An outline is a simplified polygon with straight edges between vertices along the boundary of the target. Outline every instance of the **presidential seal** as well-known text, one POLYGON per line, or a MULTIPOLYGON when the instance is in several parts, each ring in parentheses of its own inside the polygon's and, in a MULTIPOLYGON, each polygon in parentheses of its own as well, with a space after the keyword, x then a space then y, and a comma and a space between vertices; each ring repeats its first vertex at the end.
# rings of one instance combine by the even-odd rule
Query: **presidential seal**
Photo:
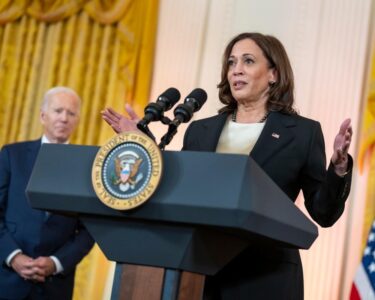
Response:
POLYGON ((159 149, 152 139, 142 133, 132 132, 127 132, 116 135, 100 148, 95 158, 92 169, 92 183, 97 196, 105 205, 118 210, 128 210, 136 207, 147 201, 155 191, 160 181, 162 173, 162 157, 159 149))

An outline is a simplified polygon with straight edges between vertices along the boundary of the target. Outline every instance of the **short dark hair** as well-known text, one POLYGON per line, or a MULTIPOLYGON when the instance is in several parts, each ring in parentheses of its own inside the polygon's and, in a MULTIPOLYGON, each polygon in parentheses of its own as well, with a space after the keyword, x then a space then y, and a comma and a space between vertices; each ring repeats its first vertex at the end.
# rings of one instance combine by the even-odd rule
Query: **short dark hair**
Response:
POLYGON ((233 46, 239 41, 246 39, 250 39, 256 43, 261 49, 269 64, 269 68, 274 68, 277 74, 277 82, 271 85, 268 95, 267 106, 268 111, 278 111, 290 114, 298 114, 294 108, 294 77, 290 62, 284 47, 278 39, 272 36, 259 33, 241 33, 233 38, 227 45, 223 56, 221 76, 221 81, 218 85, 219 91, 219 99, 225 106, 219 110, 219 113, 229 112, 230 113, 236 109, 237 103, 231 93, 230 86, 227 77, 229 66, 228 62, 233 46))

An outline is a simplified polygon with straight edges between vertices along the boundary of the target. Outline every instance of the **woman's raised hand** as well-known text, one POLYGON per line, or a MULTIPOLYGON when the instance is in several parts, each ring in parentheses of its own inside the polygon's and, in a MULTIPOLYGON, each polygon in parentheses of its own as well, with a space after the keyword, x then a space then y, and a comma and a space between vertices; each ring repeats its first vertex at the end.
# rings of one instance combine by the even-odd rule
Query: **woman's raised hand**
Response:
POLYGON ((127 117, 117 112, 111 108, 105 108, 101 113, 102 117, 112 128, 116 133, 126 132, 127 131, 138 131, 137 126, 137 124, 140 120, 139 116, 137 115, 131 106, 132 105, 126 104, 125 109, 129 117, 127 117))
POLYGON ((340 127, 339 133, 336 135, 333 146, 334 150, 331 160, 335 168, 336 175, 342 176, 346 174, 348 165, 348 150, 351 143, 352 133, 353 133, 351 125, 351 119, 347 119, 343 121, 340 127))

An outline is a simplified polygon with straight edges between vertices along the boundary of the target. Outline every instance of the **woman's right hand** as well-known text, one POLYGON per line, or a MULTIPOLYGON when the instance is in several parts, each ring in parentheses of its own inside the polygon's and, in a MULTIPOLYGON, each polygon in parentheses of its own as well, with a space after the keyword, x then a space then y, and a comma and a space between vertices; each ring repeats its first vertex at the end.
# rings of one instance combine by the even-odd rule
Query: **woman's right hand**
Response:
POLYGON ((128 104, 126 104, 125 107, 126 112, 128 113, 129 117, 122 115, 111 108, 108 108, 104 109, 101 113, 102 117, 112 128, 116 133, 119 133, 129 131, 138 131, 137 126, 137 124, 140 120, 139 116, 136 114, 132 107, 128 104))

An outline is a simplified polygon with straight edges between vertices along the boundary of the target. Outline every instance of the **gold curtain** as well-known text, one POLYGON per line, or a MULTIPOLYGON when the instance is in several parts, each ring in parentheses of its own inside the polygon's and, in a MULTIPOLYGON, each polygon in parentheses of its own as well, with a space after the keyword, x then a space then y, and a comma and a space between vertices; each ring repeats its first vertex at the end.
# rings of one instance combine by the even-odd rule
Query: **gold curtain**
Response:
MULTIPOLYGON (((76 90, 83 100, 80 125, 71 140, 73 144, 100 145, 113 135, 112 130, 101 120, 100 111, 108 105, 122 112, 125 102, 132 103, 140 115, 148 99, 152 70, 154 46, 156 32, 158 0, 1 0, 0 8, 0 146, 6 143, 37 138, 41 135, 41 126, 39 120, 39 109, 42 96, 46 90, 54 86, 67 86, 76 90)), ((101 299, 108 268, 108 263, 97 246, 80 264, 77 272, 74 299, 101 299)))
POLYGON ((366 204, 364 220, 363 240, 363 248, 366 243, 371 224, 375 219, 375 147, 375 49, 372 55, 372 61, 369 82, 368 97, 364 114, 364 119, 363 117, 361 144, 359 154, 359 166, 361 172, 366 166, 368 169, 368 173, 366 197, 366 204))

